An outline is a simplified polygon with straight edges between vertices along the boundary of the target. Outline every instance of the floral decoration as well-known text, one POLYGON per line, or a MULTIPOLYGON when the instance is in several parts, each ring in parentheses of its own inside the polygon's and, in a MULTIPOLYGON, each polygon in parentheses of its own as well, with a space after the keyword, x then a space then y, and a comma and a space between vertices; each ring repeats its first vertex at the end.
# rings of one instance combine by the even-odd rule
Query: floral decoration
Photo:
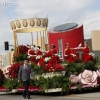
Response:
POLYGON ((47 62, 53 58, 50 57, 45 57, 44 61, 47 62))
MULTIPOLYGON (((43 90, 38 86, 29 86, 28 90, 31 91, 38 91, 38 92, 43 90)), ((24 91, 25 87, 23 86, 19 87, 16 89, 19 91, 24 91)))
POLYGON ((99 78, 100 76, 100 70, 99 68, 96 72, 98 76, 99 78))
POLYGON ((56 64, 54 70, 55 71, 65 71, 66 70, 62 65, 58 64, 56 64))
POLYGON ((40 59, 42 57, 39 55, 35 57, 37 58, 35 59, 40 59))
POLYGON ((0 92, 6 92, 10 90, 4 87, 5 86, 0 86, 0 92))
POLYGON ((19 47, 18 45, 19 53, 20 54, 26 54, 27 53, 29 48, 28 47, 24 45, 20 45, 19 47))
POLYGON ((2 86, 4 82, 5 78, 5 77, 2 70, 0 68, 0 86, 2 86))
POLYGON ((79 74, 78 78, 80 83, 83 83, 81 84, 86 85, 87 84, 88 85, 92 85, 93 86, 97 85, 97 73, 94 71, 88 70, 84 70, 83 72, 79 74))
POLYGON ((9 70, 8 76, 9 74, 9 78, 13 78, 13 79, 18 77, 18 73, 19 69, 22 64, 20 63, 14 63, 16 64, 12 64, 9 70))
POLYGON ((73 84, 77 84, 78 82, 78 77, 76 75, 72 75, 72 73, 69 78, 70 82, 73 84))

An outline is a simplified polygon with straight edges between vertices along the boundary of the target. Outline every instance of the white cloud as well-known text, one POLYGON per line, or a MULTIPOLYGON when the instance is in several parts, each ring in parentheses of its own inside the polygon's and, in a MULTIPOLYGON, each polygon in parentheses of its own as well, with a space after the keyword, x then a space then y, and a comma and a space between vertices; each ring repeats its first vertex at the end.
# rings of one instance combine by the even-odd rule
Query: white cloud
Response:
POLYGON ((100 30, 100 20, 99 15, 100 17, 100 11, 95 12, 91 11, 87 11, 82 15, 81 15, 79 20, 77 21, 82 22, 83 22, 84 30, 85 39, 86 38, 90 38, 91 36, 91 31, 94 30, 100 30))
POLYGON ((34 17, 34 16, 36 12, 39 17, 43 16, 41 17, 46 17, 47 13, 49 16, 49 25, 48 29, 49 29, 59 24, 67 22, 76 21, 79 19, 80 15, 84 13, 84 8, 85 10, 87 6, 91 6, 93 4, 94 0, 85 0, 87 1, 81 0, 62 0, 64 1, 60 0, 41 0, 43 1, 37 0, 32 0, 28 1, 18 0, 19 5, 16 10, 17 13, 22 15, 22 18, 29 17, 34 17))

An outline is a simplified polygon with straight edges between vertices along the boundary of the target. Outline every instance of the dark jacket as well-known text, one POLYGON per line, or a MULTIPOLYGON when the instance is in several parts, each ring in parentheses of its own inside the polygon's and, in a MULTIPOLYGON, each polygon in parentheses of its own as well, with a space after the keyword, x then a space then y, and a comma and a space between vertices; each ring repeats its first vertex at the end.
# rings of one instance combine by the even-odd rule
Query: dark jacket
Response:
POLYGON ((24 68, 24 63, 21 67, 20 65, 18 76, 18 80, 20 80, 22 76, 22 81, 30 81, 30 74, 32 78, 33 76, 33 71, 31 66, 29 65, 27 65, 27 68, 24 68))

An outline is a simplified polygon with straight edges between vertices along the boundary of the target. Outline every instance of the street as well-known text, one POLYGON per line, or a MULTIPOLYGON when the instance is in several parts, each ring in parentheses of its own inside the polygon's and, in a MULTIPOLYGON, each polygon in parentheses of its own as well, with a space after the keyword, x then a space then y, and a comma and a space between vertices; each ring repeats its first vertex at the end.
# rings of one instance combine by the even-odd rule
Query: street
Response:
MULTIPOLYGON (((46 94, 47 95, 39 94, 31 94, 31 99, 36 100, 100 100, 100 92, 94 92, 96 93, 92 93, 78 94, 73 94, 61 96, 60 95, 56 95, 46 94)), ((23 96, 22 98, 22 93, 20 94, 14 94, 16 93, 10 94, 6 94, 0 93, 0 100, 24 100, 23 96)))

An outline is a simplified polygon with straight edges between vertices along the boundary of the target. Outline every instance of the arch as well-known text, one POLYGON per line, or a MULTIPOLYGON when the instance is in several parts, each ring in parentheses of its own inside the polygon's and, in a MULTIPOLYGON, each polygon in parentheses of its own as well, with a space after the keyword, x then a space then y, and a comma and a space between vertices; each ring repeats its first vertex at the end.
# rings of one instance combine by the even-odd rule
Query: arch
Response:
POLYGON ((38 38, 39 32, 40 34, 40 39, 42 40, 40 40, 42 43, 41 44, 41 48, 44 50, 46 50, 45 45, 47 43, 47 37, 48 39, 47 34, 47 25, 48 27, 47 23, 48 25, 47 21, 48 23, 48 18, 36 18, 38 17, 34 18, 24 19, 17 20, 10 22, 11 27, 13 31, 14 41, 14 52, 15 56, 18 55, 19 50, 18 49, 18 43, 17 34, 22 33, 22 34, 25 33, 29 33, 27 34, 31 33, 35 34, 36 32, 37 36, 37 44, 39 44, 38 38), (41 39, 43 35, 44 39, 45 40, 43 40, 41 39), (45 23, 45 25, 40 23, 43 22, 45 23), (44 42, 45 44, 43 44, 43 42, 44 41, 46 42, 44 42), (37 23, 38 21, 38 25, 37 23))

